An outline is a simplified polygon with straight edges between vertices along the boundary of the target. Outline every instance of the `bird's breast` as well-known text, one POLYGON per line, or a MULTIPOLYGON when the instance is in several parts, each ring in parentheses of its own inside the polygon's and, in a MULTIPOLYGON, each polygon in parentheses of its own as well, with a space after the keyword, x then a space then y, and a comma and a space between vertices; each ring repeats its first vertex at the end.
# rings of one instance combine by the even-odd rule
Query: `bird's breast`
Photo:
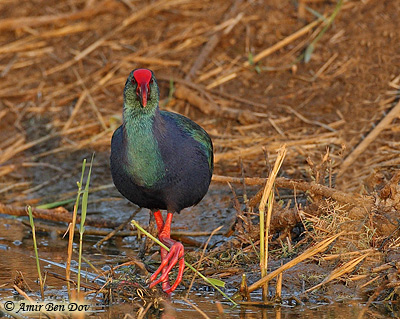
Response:
POLYGON ((164 177, 165 173, 165 169, 158 144, 151 131, 143 130, 139 132, 136 131, 128 132, 125 141, 126 144, 125 165, 127 173, 132 177, 134 182, 140 186, 148 188, 151 188, 158 184, 164 177))

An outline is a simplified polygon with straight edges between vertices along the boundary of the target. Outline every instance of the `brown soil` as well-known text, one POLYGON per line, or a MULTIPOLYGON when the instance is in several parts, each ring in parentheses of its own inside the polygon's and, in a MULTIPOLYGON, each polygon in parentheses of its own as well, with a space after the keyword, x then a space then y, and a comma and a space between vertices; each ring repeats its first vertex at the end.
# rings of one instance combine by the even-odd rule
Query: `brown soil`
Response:
MULTIPOLYGON (((220 36, 220 42, 207 57, 202 68, 193 75, 191 81, 200 87, 200 93, 217 78, 229 73, 248 59, 289 36, 315 18, 308 12, 300 19, 294 6, 277 1, 262 3, 241 3, 231 17, 229 13, 230 1, 194 3, 190 1, 173 2, 169 5, 136 4, 131 8, 124 2, 108 1, 97 4, 76 1, 69 4, 31 2, 19 4, 17 11, 14 2, 6 1, 1 4, 2 21, 1 28, 1 80, 0 84, 2 152, 11 151, 8 157, 2 154, 1 163, 27 161, 22 152, 28 150, 36 156, 60 146, 56 154, 62 158, 64 149, 90 148, 107 151, 112 130, 106 130, 120 120, 123 84, 130 69, 141 66, 152 68, 160 79, 175 79, 178 87, 195 62, 205 44, 215 34, 220 36), (48 140, 35 149, 24 147, 15 149, 16 144, 23 145, 51 133, 61 133, 61 137, 48 140), (221 66, 221 71, 203 80, 203 76, 221 66), (231 30, 227 35, 217 27, 229 25, 231 30), (25 13, 31 19, 22 19, 25 13), (130 24, 123 28, 123 21, 130 24)), ((322 27, 311 29, 308 33, 257 63, 262 73, 255 72, 254 67, 239 69, 235 79, 208 90, 214 103, 209 106, 191 105, 183 99, 168 100, 167 108, 186 114, 202 124, 213 136, 217 157, 216 173, 238 172, 237 160, 241 155, 247 175, 259 176, 264 169, 263 147, 272 152, 284 142, 289 143, 289 152, 283 171, 292 176, 303 176, 307 168, 305 159, 309 156, 315 160, 329 147, 337 167, 370 130, 373 123, 382 118, 382 111, 393 105, 387 100, 397 94, 399 61, 398 38, 398 3, 394 1, 349 1, 344 4, 332 26, 316 45, 310 62, 293 64, 322 27), (245 115, 233 121, 231 112, 224 110, 213 116, 222 107, 239 108, 245 115), (210 115, 199 113, 199 108, 212 110, 210 115)), ((350 167, 339 183, 345 188, 357 189, 368 175, 376 170, 395 167, 398 148, 396 123, 391 123, 350 167)), ((318 1, 307 5, 328 16, 333 10, 335 3, 318 1)), ((168 95, 169 81, 159 80, 163 98, 168 95)))
MULTIPOLYGON (((348 251, 373 248, 392 243, 391 249, 398 249, 397 234, 398 180, 389 185, 384 194, 375 193, 386 184, 400 164, 399 151, 398 113, 379 131, 372 131, 369 143, 355 151, 363 139, 397 102, 400 88, 400 4, 398 0, 345 1, 333 22, 315 45, 310 61, 305 64, 302 54, 327 24, 319 22, 294 39, 289 36, 318 19, 301 5, 329 17, 335 11, 336 1, 300 1, 299 7, 285 1, 194 1, 190 0, 130 1, 18 1, 5 0, 0 3, 0 166, 0 202, 19 206, 48 202, 71 197, 70 191, 75 191, 81 160, 96 151, 93 185, 98 186, 111 184, 108 162, 111 133, 121 123, 122 91, 127 76, 133 68, 148 67, 154 71, 161 89, 161 107, 187 115, 203 126, 211 135, 215 148, 215 175, 265 177, 268 171, 265 162, 273 162, 278 148, 287 143, 288 152, 281 170, 283 176, 322 183, 330 176, 341 191, 368 196, 368 210, 356 205, 342 209, 340 202, 328 202, 325 196, 318 194, 303 216, 328 233, 309 235, 316 241, 341 229, 354 229, 354 220, 358 231, 368 226, 372 233, 363 232, 365 241, 357 233, 341 246, 348 251), (331 230, 327 220, 317 220, 323 212, 340 217, 346 226, 331 230), (259 54, 286 39, 286 44, 261 59, 259 54), (232 76, 230 81, 222 81, 226 76, 232 76), (329 159, 324 158, 328 148, 329 159), (192 66, 200 66, 192 72, 192 66)), ((230 227, 235 216, 230 191, 227 187, 223 192, 214 190, 206 202, 208 206, 214 204, 213 195, 221 200, 205 220, 222 220, 230 213, 230 227)), ((104 213, 113 206, 117 191, 107 188, 99 193, 95 211, 104 213)), ((240 225, 235 229, 240 236, 251 230, 252 225, 240 225)), ((378 264, 384 262, 385 255, 371 261, 378 264)), ((260 186, 248 190, 252 196, 259 190, 260 186)), ((239 189, 238 200, 242 203, 243 190, 239 189)), ((132 208, 123 203, 127 212, 132 208)), ((201 211, 195 208, 188 213, 201 211)))

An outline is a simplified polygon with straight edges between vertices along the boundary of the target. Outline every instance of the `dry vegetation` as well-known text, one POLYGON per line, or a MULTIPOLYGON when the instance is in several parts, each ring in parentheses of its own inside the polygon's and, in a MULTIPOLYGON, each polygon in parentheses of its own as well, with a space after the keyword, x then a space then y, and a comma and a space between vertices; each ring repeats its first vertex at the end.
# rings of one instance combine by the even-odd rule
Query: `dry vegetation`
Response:
MULTIPOLYGON (((40 190, 50 194, 54 174, 73 184, 70 178, 77 165, 73 154, 81 150, 107 154, 112 133, 121 121, 122 89, 129 71, 137 67, 148 67, 154 71, 161 87, 162 107, 184 114, 194 119, 210 133, 215 147, 215 182, 229 182, 239 189, 240 196, 233 195, 238 216, 234 231, 238 240, 227 243, 248 253, 259 239, 258 226, 254 217, 262 195, 268 170, 266 163, 275 161, 277 149, 287 144, 287 155, 275 184, 279 192, 289 189, 290 200, 275 201, 270 231, 281 254, 300 254, 312 243, 320 243, 329 238, 336 238, 335 245, 324 255, 318 254, 321 263, 337 266, 323 277, 325 283, 338 279, 358 285, 372 299, 396 299, 400 280, 398 276, 399 223, 400 195, 399 183, 400 145, 398 124, 400 79, 399 22, 400 5, 397 0, 344 1, 337 16, 322 37, 317 37, 328 23, 311 12, 317 12, 327 18, 336 10, 336 1, 298 1, 297 7, 288 1, 200 1, 186 0, 132 1, 128 0, 20 1, 2 0, 0 4, 0 200, 0 213, 24 212, 23 205, 49 201, 40 190), (317 38, 309 63, 304 63, 304 51, 317 38), (292 242, 292 228, 301 224, 305 233, 292 242), (308 201, 298 202, 297 196, 306 192, 308 201), (246 188, 256 189, 255 193, 247 196, 246 188)), ((108 170, 108 163, 99 161, 93 170, 108 170)), ((102 189, 111 188, 109 176, 102 189)), ((45 209, 35 213, 44 218, 45 209)), ((205 262, 211 262, 215 250, 205 262)))

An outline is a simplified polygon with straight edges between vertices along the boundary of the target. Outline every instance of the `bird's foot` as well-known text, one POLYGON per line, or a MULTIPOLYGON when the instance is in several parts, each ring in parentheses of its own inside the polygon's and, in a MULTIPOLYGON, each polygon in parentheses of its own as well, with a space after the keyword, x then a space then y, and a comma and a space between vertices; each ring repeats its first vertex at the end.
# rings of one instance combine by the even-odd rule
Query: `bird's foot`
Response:
POLYGON ((185 264, 183 256, 184 256, 184 249, 183 245, 179 242, 173 240, 168 237, 167 238, 160 236, 160 239, 165 245, 169 246, 170 250, 169 253, 164 256, 164 252, 161 252, 162 261, 160 267, 156 271, 150 278, 150 288, 152 288, 161 282, 163 290, 168 294, 172 293, 175 290, 182 280, 185 264), (179 262, 179 268, 177 277, 173 285, 171 287, 168 280, 170 270, 179 262), (157 276, 161 273, 161 275, 157 280, 157 276))
MULTIPOLYGON (((167 271, 166 273, 166 268, 163 268, 161 273, 162 275, 166 274, 166 278, 162 281, 162 287, 163 291, 167 291, 170 290, 171 287, 169 283, 169 275, 167 271)), ((161 260, 164 260, 167 256, 168 252, 166 249, 162 248, 161 247, 160 253, 161 251, 161 260)))

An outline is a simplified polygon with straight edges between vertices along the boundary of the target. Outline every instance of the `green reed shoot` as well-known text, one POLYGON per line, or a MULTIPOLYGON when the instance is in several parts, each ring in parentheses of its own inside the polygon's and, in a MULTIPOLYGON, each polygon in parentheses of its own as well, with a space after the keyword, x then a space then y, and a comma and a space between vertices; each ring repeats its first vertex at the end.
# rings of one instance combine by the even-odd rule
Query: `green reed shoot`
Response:
POLYGON ((79 292, 80 290, 80 282, 82 255, 83 239, 83 235, 85 230, 84 225, 86 217, 87 211, 88 200, 89 192, 89 188, 91 173, 93 162, 94 155, 93 153, 86 182, 82 197, 81 217, 79 233, 80 235, 79 249, 78 270, 78 274, 77 287, 79 292))
POLYGON ((310 44, 306 49, 304 53, 304 62, 307 63, 310 61, 312 53, 313 53, 316 44, 322 37, 334 20, 336 16, 339 12, 342 6, 343 2, 343 0, 339 0, 333 12, 329 18, 328 18, 326 23, 322 30, 320 32, 310 44))
POLYGON ((41 209, 50 209, 66 205, 67 204, 71 203, 75 200, 74 198, 70 198, 70 199, 63 200, 45 204, 37 206, 36 207, 36 208, 41 209))
POLYGON ((75 202, 73 213, 73 219, 69 226, 69 234, 68 251, 67 255, 66 272, 67 286, 68 292, 68 296, 71 297, 70 283, 69 278, 70 280, 70 267, 72 258, 74 233, 76 222, 77 213, 82 192, 83 179, 86 166, 86 159, 84 159, 82 165, 81 177, 79 182, 77 182, 78 190, 75 202))
POLYGON ((35 227, 33 219, 32 209, 31 206, 29 206, 27 207, 30 223, 32 231, 33 240, 35 255, 37 270, 39 278, 40 286, 40 290, 42 299, 44 299, 44 282, 41 273, 37 244, 35 232, 35 227))

